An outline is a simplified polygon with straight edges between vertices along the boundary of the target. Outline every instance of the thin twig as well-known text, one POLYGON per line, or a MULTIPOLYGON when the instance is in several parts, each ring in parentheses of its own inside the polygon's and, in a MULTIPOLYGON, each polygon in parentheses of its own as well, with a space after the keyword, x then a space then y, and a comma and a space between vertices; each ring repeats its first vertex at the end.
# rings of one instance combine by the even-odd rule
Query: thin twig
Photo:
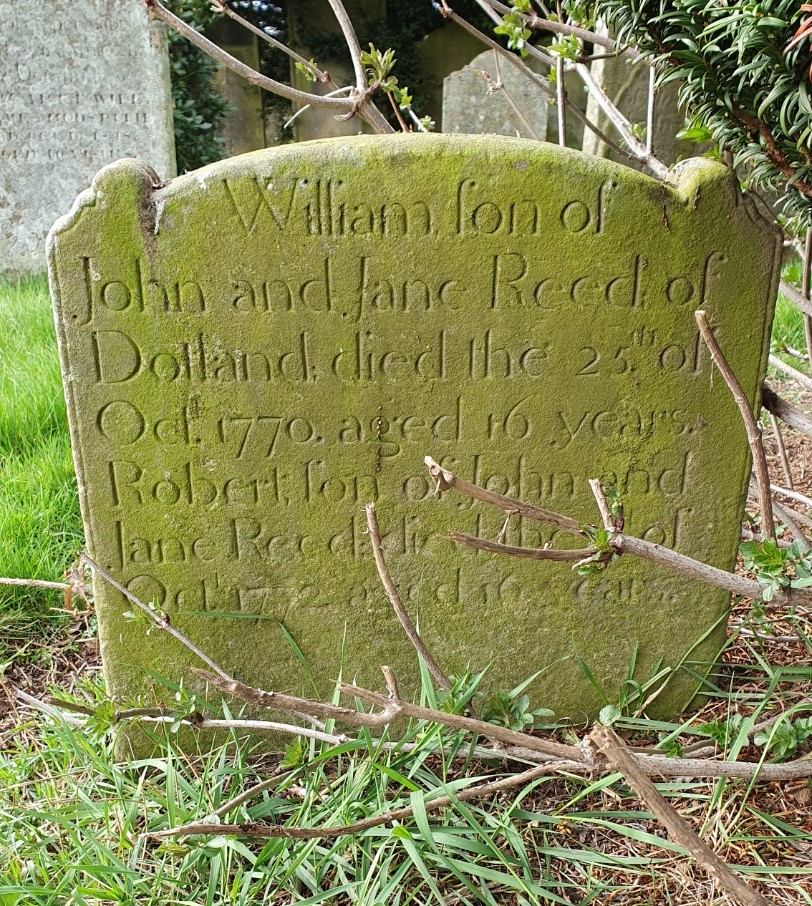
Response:
POLYGON ((482 551, 531 560, 576 563, 595 554, 597 548, 579 549, 575 550, 544 548, 528 548, 511 546, 459 532, 453 531, 448 534, 449 540, 482 551))
POLYGON ((448 690, 452 687, 450 682, 425 645, 402 602, 385 560, 377 518, 375 505, 371 502, 365 508, 367 522, 374 559, 381 582, 404 632, 440 688, 448 690))
POLYGON ((772 492, 779 495, 803 504, 806 508, 812 508, 812 499, 792 489, 788 489, 775 485, 771 485, 772 492))
POLYGON ((40 580, 20 578, 0 578, 0 585, 23 587, 30 587, 60 590, 66 590, 72 586, 68 583, 40 580))
MULTIPOLYGON (((289 128, 296 120, 300 116, 310 109, 311 109, 309 103, 296 109, 287 121, 283 124, 283 129, 289 128)), ((325 97, 330 96, 330 97, 354 91, 352 84, 344 87, 336 89, 324 95, 325 97)))
POLYGON ((548 524, 579 537, 586 537, 578 522, 572 518, 511 498, 496 493, 468 482, 441 466, 431 456, 425 456, 424 461, 439 493, 453 489, 473 499, 486 503, 512 515, 523 516, 545 524, 548 524))
POLYGON ((588 66, 582 63, 575 63, 575 69, 588 89, 609 120, 621 136, 634 157, 647 167, 660 181, 665 181, 669 176, 670 171, 632 132, 631 125, 627 118, 620 112, 593 76, 588 66))
POLYGON ((649 77, 646 124, 646 150, 653 155, 654 130, 655 116, 655 93, 656 71, 653 66, 649 70, 649 77))
POLYGON ((500 92, 504 97, 514 114, 519 120, 529 137, 540 142, 541 137, 532 124, 503 81, 501 75, 499 60, 499 54, 493 50, 494 66, 496 73, 496 79, 495 83, 489 83, 489 87, 495 92, 500 92))
POLYGON ((812 379, 798 370, 794 368, 772 353, 769 357, 770 364, 774 367, 790 377, 806 390, 812 391, 812 379))
POLYGON ((768 901, 742 880, 707 844, 702 841, 690 826, 662 796, 648 777, 639 770, 638 763, 615 732, 609 728, 597 725, 590 737, 611 763, 621 774, 658 821, 664 826, 672 840, 685 848, 691 856, 725 892, 743 906, 769 906, 768 901))
POLYGON ((782 279, 779 284, 779 288, 781 293, 807 315, 812 315, 812 302, 786 281, 782 279))
MULTIPOLYGON (((808 227, 806 233, 802 263, 802 295, 804 299, 810 300, 810 282, 812 266, 812 227, 808 227)), ((807 313, 804 317, 804 329, 808 363, 812 366, 812 317, 807 313)))
POLYGON ((560 147, 566 147, 567 143, 566 136, 566 106, 567 98, 565 84, 564 60, 560 53, 556 60, 556 86, 558 137, 558 143, 560 147))
POLYGON ((412 131, 406 122, 392 92, 385 92, 403 133, 408 133, 412 131))
POLYGON ((329 73, 318 68, 315 64, 301 56, 295 51, 246 19, 241 16, 223 0, 210 0, 214 9, 218 12, 230 18, 265 42, 277 49, 312 72, 317 82, 328 84, 334 84, 329 73))
POLYGON ((714 362, 722 375, 739 409, 746 431, 752 455, 759 493, 759 506, 761 514, 763 534, 771 538, 775 538, 775 529, 770 492, 770 482, 761 429, 754 415, 749 402, 739 382, 723 354, 709 325, 706 314, 703 310, 697 310, 695 316, 702 337, 710 352, 714 362))
POLYGON ((518 745, 554 757, 578 761, 583 760, 580 748, 534 737, 466 716, 437 711, 347 684, 340 686, 343 692, 377 706, 381 710, 370 712, 360 712, 353 708, 302 699, 278 693, 256 689, 234 680, 228 681, 195 668, 193 673, 205 680, 220 691, 252 704, 285 711, 293 709, 309 710, 321 717, 334 719, 356 727, 383 727, 402 717, 431 721, 457 729, 484 735, 510 745, 518 745))
POLYGON ((367 76, 361 60, 361 48, 353 25, 341 0, 328 0, 341 29, 351 57, 355 74, 357 91, 362 95, 367 89, 367 76))
POLYGON ((803 545, 805 549, 809 550, 809 541, 798 524, 795 518, 797 514, 782 505, 776 501, 773 501, 773 505, 774 511, 778 519, 785 525, 793 539, 798 541, 803 545))
MULTIPOLYGON (((355 834, 383 825, 407 820, 415 815, 412 806, 404 806, 346 825, 318 828, 283 827, 252 822, 230 825, 202 821, 190 823, 180 827, 148 834, 154 838, 208 834, 221 834, 260 838, 305 839, 327 839, 355 834)), ((515 787, 525 786, 555 770, 557 762, 543 764, 522 773, 456 792, 453 796, 441 796, 423 803, 426 812, 435 812, 451 806, 454 802, 488 798, 515 787)))
POLYGON ((765 382, 762 386, 762 406, 787 424, 807 436, 812 438, 812 419, 802 410, 794 406, 777 394, 773 388, 765 382))
POLYGON ((222 678, 227 680, 231 677, 215 662, 186 636, 172 625, 168 616, 157 610, 153 610, 128 589, 105 570, 88 555, 83 553, 80 558, 96 573, 150 618, 157 627, 173 637, 191 651, 222 678))
POLYGON ((789 460, 780 425, 777 418, 774 414, 770 413, 770 419, 778 453, 784 475, 785 481, 789 488, 794 490, 794 484, 791 472, 789 460))
POLYGON ((85 721, 70 714, 67 714, 56 708, 32 696, 18 688, 15 692, 18 699, 28 705, 42 712, 55 719, 60 720, 78 729, 84 727, 85 721))
POLYGON ((602 521, 605 529, 611 534, 615 531, 614 521, 609 508, 601 483, 599 479, 590 479, 589 484, 598 506, 602 521))

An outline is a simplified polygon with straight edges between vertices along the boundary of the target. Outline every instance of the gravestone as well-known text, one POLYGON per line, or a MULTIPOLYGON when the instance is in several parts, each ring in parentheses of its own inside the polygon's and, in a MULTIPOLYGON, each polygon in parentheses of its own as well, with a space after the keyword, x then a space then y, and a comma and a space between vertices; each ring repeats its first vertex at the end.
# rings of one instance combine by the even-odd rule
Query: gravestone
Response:
MULTIPOLYGON (((624 501, 627 531, 727 569, 735 562, 750 459, 738 411, 699 340, 693 310, 703 307, 749 398, 755 402, 763 373, 782 246, 723 166, 705 159, 687 162, 664 184, 628 168, 549 145, 503 137, 410 135, 327 140, 263 151, 211 165, 161 187, 145 165, 127 160, 103 169, 49 236, 49 264, 83 515, 91 555, 238 678, 274 690, 312 690, 284 632, 301 648, 323 694, 339 673, 379 687, 379 664, 391 664, 406 686, 415 677, 415 658, 377 580, 362 513, 365 502, 376 501, 390 569, 433 654, 449 673, 491 665, 489 688, 508 688, 537 671, 533 701, 578 720, 602 704, 581 666, 586 663, 610 700, 617 700, 632 661, 642 682, 659 666, 707 670, 723 642, 727 595, 626 556, 598 576, 579 577, 568 564, 531 562, 452 547, 446 537, 451 528, 495 541, 503 528, 503 513, 451 493, 439 499, 422 463, 426 455, 485 488, 597 523, 587 479, 614 475, 624 501)), ((133 605, 99 579, 95 584, 103 658, 112 693, 132 696, 147 687, 149 672, 179 678, 195 660, 173 639, 126 618, 133 605)), ((542 525, 514 516, 502 532, 506 544, 525 547, 581 545, 542 525)), ((656 703, 662 714, 685 704, 697 683, 682 672, 656 703)))
POLYGON ((145 6, 132 0, 87 0, 79 5, 69 0, 17 0, 3 3, 0 15, 0 275, 45 271, 44 243, 48 229, 102 166, 127 155, 145 158, 164 177, 173 175, 175 167, 169 70, 161 25, 149 23, 145 6))
POLYGON ((443 81, 443 131, 447 133, 496 134, 546 140, 549 100, 528 73, 522 72, 505 60, 497 61, 493 51, 485 51, 460 70, 451 73, 443 81), (517 114, 511 99, 521 112, 517 114))
MULTIPOLYGON (((216 72, 214 83, 215 90, 226 99, 230 107, 217 125, 217 132, 223 143, 224 156, 232 156, 261 149, 266 146, 262 93, 258 87, 252 85, 228 68, 221 65, 216 72)), ((229 54, 255 71, 260 71, 259 38, 232 19, 221 18, 207 31, 207 36, 229 54)))
MULTIPOLYGON (((650 67, 639 60, 635 62, 626 57, 610 57, 594 60, 590 65, 591 74, 630 123, 646 127, 650 78, 650 67)), ((653 149, 656 156, 668 166, 673 166, 678 160, 704 153, 705 148, 690 141, 677 139, 677 134, 685 127, 686 117, 679 104, 679 83, 671 82, 658 88, 655 94, 653 149)), ((589 129, 584 129, 582 149, 589 154, 620 161, 635 167, 641 166, 617 154, 589 129)), ((622 147, 614 127, 594 95, 590 94, 587 99, 586 116, 607 135, 616 139, 622 147)), ((610 37, 609 30, 602 26, 601 31, 605 36, 610 37)))

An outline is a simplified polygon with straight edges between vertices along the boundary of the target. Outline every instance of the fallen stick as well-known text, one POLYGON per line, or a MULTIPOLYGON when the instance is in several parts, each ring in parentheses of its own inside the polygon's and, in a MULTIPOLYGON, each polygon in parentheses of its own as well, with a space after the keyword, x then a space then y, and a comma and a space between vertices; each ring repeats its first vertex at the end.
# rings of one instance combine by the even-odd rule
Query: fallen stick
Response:
POLYGON ((740 878, 695 832, 690 826, 662 796, 649 778, 640 771, 637 761, 626 749, 625 745, 617 734, 608 727, 597 725, 590 734, 590 738, 606 757, 609 762, 624 778, 654 816, 665 828, 672 840, 685 848, 694 860, 698 862, 720 888, 742 906, 771 906, 768 901, 740 878))

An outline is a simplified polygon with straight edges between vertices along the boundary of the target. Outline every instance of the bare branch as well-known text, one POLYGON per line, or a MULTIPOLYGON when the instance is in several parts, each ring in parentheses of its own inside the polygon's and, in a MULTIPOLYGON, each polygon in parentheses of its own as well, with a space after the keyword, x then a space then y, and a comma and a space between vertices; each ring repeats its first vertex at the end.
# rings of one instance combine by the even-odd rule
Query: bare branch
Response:
POLYGON ((783 506, 776 501, 773 501, 774 511, 777 517, 787 528, 793 539, 799 541, 808 551, 809 547, 809 541, 796 521, 797 514, 793 511, 783 506))
MULTIPOLYGON (((507 50, 444 5, 440 13, 458 24, 488 47, 495 51, 521 71, 546 95, 553 98, 557 98, 557 93, 550 85, 548 81, 540 76, 527 66, 520 57, 507 50)), ((630 160, 637 160, 636 156, 620 146, 611 139, 588 118, 578 105, 573 103, 565 94, 565 102, 568 110, 602 141, 617 154, 630 160)), ((554 61, 533 47, 528 47, 528 51, 548 65, 552 65, 554 61)))
POLYGON ((326 84, 334 84, 328 72, 323 71, 289 47, 241 16, 223 0, 209 0, 215 10, 237 22, 243 27, 265 42, 284 53, 291 59, 307 68, 314 76, 317 81, 326 84))
POLYGON ((797 289, 782 279, 779 284, 780 292, 784 295, 803 312, 807 315, 812 315, 812 302, 798 291, 797 289))
POLYGON ((782 431, 778 419, 774 414, 770 413, 771 425, 784 476, 785 481, 790 489, 794 489, 794 484, 791 472, 789 459, 784 441, 782 431))
POLYGON ((490 79, 487 73, 482 73, 486 78, 490 91, 495 92, 500 92, 504 97, 514 114, 519 120, 530 138, 540 141, 541 137, 527 117, 522 109, 504 83, 501 77, 499 58, 499 54, 493 50, 494 67, 496 72, 496 80, 490 79))
POLYGON ((373 554, 379 577, 397 617, 408 638, 436 682, 440 687, 447 690, 451 688, 451 684, 424 644, 400 598, 399 594, 385 561, 374 503, 370 503, 365 508, 367 522, 373 554))
POLYGON ((356 727, 382 727, 401 717, 432 721, 452 728, 480 734, 507 744, 520 746, 553 757, 577 761, 583 761, 581 750, 577 747, 542 739, 465 716, 437 711, 346 684, 341 685, 342 692, 377 706, 381 710, 373 712, 360 712, 354 709, 256 689, 233 680, 228 681, 195 668, 194 673, 222 692, 258 706, 286 711, 293 709, 307 710, 327 719, 332 718, 356 727))
POLYGON ((564 62, 563 56, 559 55, 556 61, 556 89, 557 111, 558 137, 558 143, 560 147, 566 147, 567 143, 566 138, 566 109, 567 97, 564 79, 565 75, 564 62))
POLYGON ((812 419, 800 409, 794 406, 778 395, 772 387, 765 382, 762 387, 762 405, 771 413, 775 415, 788 425, 794 428, 807 436, 812 438, 812 419))
MULTIPOLYGON (((760 599, 762 595, 762 587, 758 582, 709 565, 647 540, 624 534, 613 527, 609 542, 613 552, 619 555, 628 554, 647 560, 676 573, 731 592, 737 595, 760 599)), ((532 506, 494 493, 465 481, 448 470, 443 469, 430 457, 425 457, 430 473, 435 480, 439 491, 454 489, 474 499, 493 504, 504 511, 528 516, 558 527, 581 538, 586 536, 576 522, 563 515, 542 510, 543 518, 536 514, 532 506)), ((578 554, 578 559, 594 556, 599 550, 594 547, 578 551, 537 549, 533 548, 514 548, 452 531, 450 540, 491 552, 530 559, 571 561, 578 554)), ((782 589, 777 591, 771 604, 777 606, 812 601, 812 593, 804 589, 782 589)))
POLYGON ((516 547, 490 541, 466 534, 452 531, 448 536, 451 541, 486 552, 527 559, 560 562, 567 562, 576 563, 595 554, 598 549, 592 548, 576 550, 516 547))
MULTIPOLYGON (((286 827, 249 822, 231 825, 208 822, 194 822, 177 828, 148 834, 154 838, 208 834, 225 834, 248 837, 295 839, 327 839, 356 834, 378 826, 408 820, 414 813, 412 806, 405 806, 347 825, 318 828, 286 827)), ((488 798, 515 787, 524 786, 562 767, 558 762, 543 764, 522 773, 458 791, 454 796, 441 796, 424 803, 425 812, 432 813, 451 806, 454 802, 488 798)))
POLYGON ((631 129, 631 125, 609 98, 606 93, 593 76, 588 66, 583 63, 576 63, 575 68, 589 91, 623 139, 633 155, 653 173, 661 181, 667 180, 670 171, 662 162, 658 160, 646 146, 636 138, 631 129))
POLYGON ((442 467, 431 456, 426 456, 424 460, 430 475, 435 482, 438 493, 453 489, 466 496, 494 506, 511 515, 523 516, 545 524, 551 525, 566 532, 581 537, 586 537, 578 522, 566 516, 498 494, 468 482, 442 467))
POLYGON ((41 580, 18 578, 6 578, 4 577, 0 579, 0 585, 23 587, 31 587, 47 589, 66 590, 71 587, 68 583, 41 580))
POLYGON ((771 485, 771 489, 774 493, 800 503, 806 507, 812 509, 812 499, 792 489, 786 489, 776 485, 771 485))
POLYGON ((390 133, 395 131, 371 101, 368 88, 352 98, 343 98, 304 92, 261 74, 229 54, 168 10, 157 0, 143 0, 151 13, 195 46, 244 79, 250 84, 300 104, 306 104, 331 110, 335 113, 351 116, 357 113, 379 133, 390 133))
POLYGON ((160 629, 172 636, 192 652, 223 679, 230 679, 229 675, 196 645, 181 632, 172 625, 168 616, 157 610, 151 609, 134 594, 105 570, 88 555, 83 553, 80 559, 86 563, 92 570, 139 608, 160 629))
POLYGON ((763 534, 771 538, 775 538, 775 529, 770 492, 770 483, 761 429, 756 420, 749 402, 739 382, 725 358, 713 334, 704 311, 697 310, 695 316, 701 335, 711 354, 713 360, 723 377, 738 407, 744 423, 752 455, 759 493, 759 506, 761 514, 763 534))
MULTIPOLYGON (((802 258, 802 295, 804 299, 810 300, 810 283, 812 264, 812 227, 808 227, 806 233, 804 251, 802 258)), ((804 331, 808 362, 812 367, 812 317, 807 313, 804 317, 804 331)))
POLYGON ((604 528, 611 534, 615 531, 614 521, 609 508, 601 483, 599 479, 590 479, 589 484, 599 509, 604 528))
POLYGON ((649 79, 647 105, 646 130, 646 149, 648 153, 653 154, 653 150, 655 115, 655 100, 656 96, 655 91, 656 75, 656 71, 652 66, 649 70, 649 79))
MULTIPOLYGON (((180 719, 168 709, 154 708, 133 708, 114 712, 111 721, 112 726, 132 719, 141 723, 168 724, 178 723, 199 730, 214 730, 233 729, 245 731, 278 733, 309 738, 335 745, 340 745, 349 741, 349 737, 342 734, 329 734, 319 730, 289 724, 245 718, 229 719, 207 718, 195 715, 180 719)), ((18 689, 17 696, 27 704, 55 717, 59 717, 80 729, 86 727, 86 721, 68 716, 63 712, 73 712, 88 716, 95 714, 94 708, 58 699, 53 699, 47 703, 26 694, 18 689)))
POLYGON ((361 48, 353 25, 341 0, 328 0, 341 29, 351 57, 355 74, 357 91, 362 95, 367 87, 367 77, 361 59, 361 48))
POLYGON ((769 362, 772 366, 781 371, 799 384, 804 390, 812 391, 812 379, 798 370, 794 368, 772 353, 769 357, 769 362))
POLYGON ((702 841, 690 826, 662 796, 648 777, 639 770, 638 762, 627 750, 620 737, 609 728, 597 725, 591 733, 591 738, 613 766, 618 770, 659 822, 665 827, 672 840, 683 846, 725 892, 743 906, 769 906, 768 901, 747 884, 706 844, 702 841))

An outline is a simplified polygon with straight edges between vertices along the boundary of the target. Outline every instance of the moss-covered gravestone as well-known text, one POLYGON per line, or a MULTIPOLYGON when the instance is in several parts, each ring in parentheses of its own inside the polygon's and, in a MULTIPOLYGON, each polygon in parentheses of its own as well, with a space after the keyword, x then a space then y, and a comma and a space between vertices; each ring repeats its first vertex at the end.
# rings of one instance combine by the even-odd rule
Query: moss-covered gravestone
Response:
MULTIPOLYGON (((618 699, 631 662, 641 683, 662 667, 708 668, 723 640, 727 595, 626 557, 598 576, 580 578, 565 564, 528 562, 455 548, 444 537, 451 528, 495 540, 504 515, 453 494, 437 499, 422 461, 425 455, 481 486, 597 523, 588 478, 615 475, 625 506, 626 530, 727 569, 734 563, 750 459, 738 412, 699 338, 693 311, 703 307, 746 391, 755 402, 764 367, 781 244, 741 195, 728 170, 707 160, 688 161, 664 184, 620 166, 547 145, 496 137, 405 136, 327 140, 234 158, 162 185, 148 168, 130 159, 104 169, 50 236, 50 268, 81 499, 90 553, 137 595, 158 605, 182 631, 235 676, 273 690, 311 689, 289 638, 299 646, 324 694, 338 673, 380 686, 379 664, 393 665, 406 687, 416 659, 378 583, 365 529, 363 504, 375 500, 392 573, 433 654, 449 673, 491 665, 490 687, 509 688, 538 670, 534 700, 574 719, 596 712, 602 700, 585 675, 590 671, 610 701, 618 699)), ((168 636, 124 617, 134 607, 99 579, 95 588, 105 669, 114 694, 139 694, 154 673, 179 679, 195 658, 168 636)), ((524 547, 569 543, 544 526, 513 517, 503 540, 524 547)), ((684 704, 697 683, 684 671, 658 701, 664 711, 684 704)))

